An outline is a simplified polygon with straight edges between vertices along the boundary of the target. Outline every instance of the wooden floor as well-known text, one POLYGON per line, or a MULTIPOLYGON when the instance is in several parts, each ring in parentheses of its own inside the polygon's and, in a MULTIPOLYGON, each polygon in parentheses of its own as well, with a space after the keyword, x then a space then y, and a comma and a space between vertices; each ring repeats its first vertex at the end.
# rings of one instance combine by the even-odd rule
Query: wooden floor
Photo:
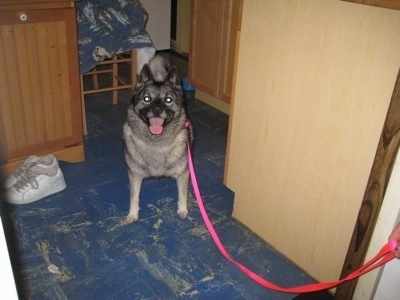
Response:
MULTIPOLYGON (((122 91, 117 106, 111 106, 111 94, 87 95, 86 108, 89 134, 85 139, 85 149, 86 161, 78 164, 59 162, 67 184, 66 190, 28 205, 19 206, 3 205, 3 213, 20 299, 220 299, 330 299, 329 295, 321 293, 300 296, 275 292, 265 289, 248 278, 219 253, 204 225, 191 190, 189 202, 189 217, 183 221, 176 216, 176 185, 173 179, 149 179, 144 182, 141 197, 140 220, 134 224, 123 226, 122 222, 128 211, 129 193, 128 177, 123 158, 121 131, 130 97, 130 92, 122 91)), ((194 99, 193 93, 187 93, 187 109, 194 128, 195 139, 194 150, 194 162, 206 208, 221 238, 231 255, 253 270, 276 284, 284 286, 295 286, 313 282, 311 278, 232 218, 234 194, 222 184, 225 157, 228 116, 221 113, 194 99)), ((180 69, 188 67, 185 60, 171 56, 180 69)))

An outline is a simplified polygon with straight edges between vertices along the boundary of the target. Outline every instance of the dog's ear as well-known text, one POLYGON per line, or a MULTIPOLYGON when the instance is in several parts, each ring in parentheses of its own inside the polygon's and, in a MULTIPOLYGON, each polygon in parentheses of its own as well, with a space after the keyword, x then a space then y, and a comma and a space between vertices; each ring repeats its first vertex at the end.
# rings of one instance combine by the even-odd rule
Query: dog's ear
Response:
POLYGON ((166 78, 166 82, 167 81, 171 82, 174 87, 180 86, 180 77, 177 69, 176 66, 172 66, 169 70, 168 74, 166 78))
POLYGON ((138 79, 137 86, 142 86, 146 84, 154 81, 151 70, 148 64, 146 64, 143 66, 138 79))

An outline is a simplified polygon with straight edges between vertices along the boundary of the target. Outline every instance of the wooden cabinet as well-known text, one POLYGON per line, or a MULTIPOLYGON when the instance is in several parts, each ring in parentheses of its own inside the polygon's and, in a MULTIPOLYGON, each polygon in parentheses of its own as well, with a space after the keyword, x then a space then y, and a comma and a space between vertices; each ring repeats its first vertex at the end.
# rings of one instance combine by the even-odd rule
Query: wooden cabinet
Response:
POLYGON ((191 15, 190 50, 189 63, 189 81, 199 90, 217 98, 227 103, 230 103, 233 80, 235 52, 237 41, 237 34, 240 24, 240 12, 241 0, 192 0, 191 15))
POLYGON ((9 1, 1 1, 0 8, 0 74, 0 136, 1 142, 0 153, 2 173, 9 173, 23 160, 29 155, 38 154, 52 153, 60 160, 75 162, 84 160, 81 104, 77 44, 76 15, 73 1, 40 0, 28 1, 19 0, 9 1))

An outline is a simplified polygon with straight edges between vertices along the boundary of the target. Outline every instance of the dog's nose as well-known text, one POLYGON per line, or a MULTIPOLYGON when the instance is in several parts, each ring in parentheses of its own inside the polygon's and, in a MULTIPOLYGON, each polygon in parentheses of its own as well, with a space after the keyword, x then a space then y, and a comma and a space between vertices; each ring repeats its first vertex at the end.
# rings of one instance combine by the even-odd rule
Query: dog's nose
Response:
POLYGON ((153 107, 152 110, 153 114, 156 116, 160 116, 163 111, 163 107, 159 105, 157 105, 153 107))

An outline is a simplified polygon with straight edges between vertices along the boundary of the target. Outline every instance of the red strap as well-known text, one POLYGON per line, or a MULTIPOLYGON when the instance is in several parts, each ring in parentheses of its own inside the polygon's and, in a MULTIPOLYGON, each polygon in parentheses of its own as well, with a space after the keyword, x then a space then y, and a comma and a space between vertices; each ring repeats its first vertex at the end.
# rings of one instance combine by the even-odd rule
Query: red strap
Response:
POLYGON ((190 147, 188 145, 188 157, 191 180, 194 191, 201 214, 206 226, 210 233, 215 243, 223 256, 233 263, 249 277, 261 285, 269 289, 281 292, 298 294, 299 293, 306 293, 324 290, 332 288, 346 281, 352 280, 382 265, 391 260, 395 257, 392 251, 397 246, 397 242, 394 241, 390 242, 383 246, 376 256, 371 259, 365 264, 358 269, 354 271, 344 278, 336 281, 317 283, 294 287, 287 287, 287 288, 278 286, 264 279, 233 259, 226 250, 220 240, 206 212, 198 185, 193 165, 190 147))

